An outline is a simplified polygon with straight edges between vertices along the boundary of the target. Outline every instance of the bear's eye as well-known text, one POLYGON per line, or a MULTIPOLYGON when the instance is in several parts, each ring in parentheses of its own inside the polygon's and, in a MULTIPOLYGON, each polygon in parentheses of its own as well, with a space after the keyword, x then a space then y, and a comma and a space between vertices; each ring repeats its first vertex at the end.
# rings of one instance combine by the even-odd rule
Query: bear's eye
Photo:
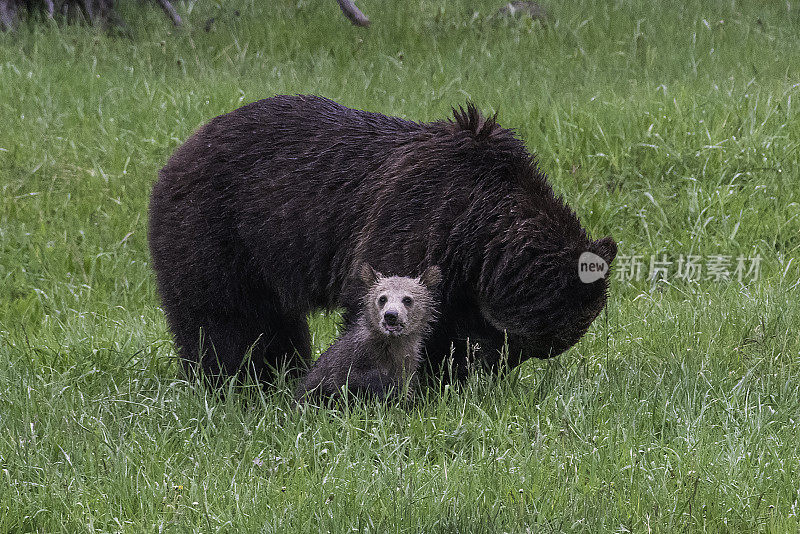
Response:
POLYGON ((385 305, 387 301, 387 297, 384 295, 383 295, 379 297, 378 302, 380 306, 381 306, 385 305))
POLYGON ((412 305, 413 303, 413 299, 410 297, 407 296, 402 299, 402 303, 406 306, 408 307, 412 305))

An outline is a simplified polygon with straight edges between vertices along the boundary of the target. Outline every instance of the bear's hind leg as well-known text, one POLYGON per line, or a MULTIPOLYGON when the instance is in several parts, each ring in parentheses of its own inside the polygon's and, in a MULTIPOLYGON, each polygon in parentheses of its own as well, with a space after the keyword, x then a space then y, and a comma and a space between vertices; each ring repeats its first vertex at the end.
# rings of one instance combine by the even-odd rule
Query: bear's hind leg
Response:
POLYGON ((275 371, 285 367, 289 378, 295 378, 305 367, 304 362, 310 360, 310 338, 307 321, 258 314, 219 315, 200 317, 176 317, 172 315, 170 322, 176 335, 176 342, 182 365, 187 378, 194 378, 198 370, 202 370, 205 380, 214 387, 220 387, 225 380, 235 375, 243 378, 248 375, 257 381, 266 384, 275 380, 275 371))
POLYGON ((187 378, 194 379, 200 370, 206 382, 215 387, 221 386, 225 380, 239 373, 252 372, 253 368, 252 362, 258 362, 258 350, 260 339, 263 335, 249 322, 240 317, 226 316, 207 316, 203 317, 181 318, 185 328, 172 328, 176 335, 175 339, 183 369, 187 378), (252 358, 245 362, 245 358, 252 347, 252 358))
POLYGON ((274 371, 285 371, 287 381, 291 381, 297 378, 306 371, 311 362, 311 338, 308 323, 305 317, 295 317, 279 316, 267 324, 267 330, 264 334, 263 343, 259 343, 253 353, 253 361, 265 362, 265 371, 260 379, 261 382, 268 382, 275 379, 274 371), (256 360, 257 351, 260 359, 256 360))

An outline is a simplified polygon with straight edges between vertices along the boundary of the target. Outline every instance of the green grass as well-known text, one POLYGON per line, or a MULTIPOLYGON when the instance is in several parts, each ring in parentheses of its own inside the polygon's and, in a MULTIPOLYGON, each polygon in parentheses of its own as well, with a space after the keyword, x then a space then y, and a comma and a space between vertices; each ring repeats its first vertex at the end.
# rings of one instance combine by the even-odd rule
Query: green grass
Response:
MULTIPOLYGON (((499 2, 458 0, 360 1, 374 23, 369 30, 350 27, 331 1, 183 3, 186 27, 175 31, 155 8, 127 7, 130 36, 113 36, 88 27, 22 24, 17 33, 0 35, 0 532, 195 532, 561 532, 797 532, 800 528, 800 192, 800 5, 796 2, 688 1, 681 6, 647 1, 543 2, 552 14, 549 24, 492 19, 499 2), (609 307, 576 347, 551 362, 531 361, 505 377, 472 376, 467 385, 432 394, 411 411, 395 406, 354 406, 338 411, 293 412, 287 386, 266 392, 250 387, 218 398, 177 378, 174 350, 155 291, 146 244, 147 198, 158 169, 193 129, 216 115, 275 93, 316 93, 358 108, 423 120, 440 118, 469 98, 518 132, 594 236, 613 235, 623 255, 722 255, 764 258, 758 281, 614 281, 609 307)), ((335 318, 316 317, 312 324, 316 351, 336 337, 335 318)))

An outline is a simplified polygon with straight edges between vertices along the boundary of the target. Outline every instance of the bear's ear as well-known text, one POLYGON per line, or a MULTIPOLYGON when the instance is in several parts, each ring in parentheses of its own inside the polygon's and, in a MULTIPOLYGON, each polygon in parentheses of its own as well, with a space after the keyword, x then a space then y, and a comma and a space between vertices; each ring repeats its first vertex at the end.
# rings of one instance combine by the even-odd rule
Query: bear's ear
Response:
POLYGON ((378 279, 382 277, 382 274, 378 272, 369 264, 365 262, 362 265, 360 271, 360 277, 362 281, 366 286, 370 287, 377 283, 378 279))
POLYGON ((441 283, 442 279, 442 275, 441 271, 439 267, 434 265, 427 268, 420 277, 421 283, 430 289, 434 289, 441 283))
POLYGON ((596 249, 598 254, 610 265, 616 257, 618 248, 616 242, 610 237, 606 237, 594 242, 594 246, 596 249))

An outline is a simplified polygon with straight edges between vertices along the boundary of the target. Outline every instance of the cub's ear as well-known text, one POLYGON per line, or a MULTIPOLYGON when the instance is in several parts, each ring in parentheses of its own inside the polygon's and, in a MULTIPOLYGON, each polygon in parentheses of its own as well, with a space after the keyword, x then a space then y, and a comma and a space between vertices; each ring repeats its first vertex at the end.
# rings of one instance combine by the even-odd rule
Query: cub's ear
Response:
POLYGON ((442 281, 442 275, 441 271, 439 267, 434 265, 427 268, 420 277, 420 280, 427 288, 432 289, 436 288, 442 281))
POLYGON ((366 285, 370 287, 376 283, 377 283, 378 279, 382 277, 382 274, 378 272, 369 264, 365 262, 361 265, 360 274, 361 281, 366 285))

